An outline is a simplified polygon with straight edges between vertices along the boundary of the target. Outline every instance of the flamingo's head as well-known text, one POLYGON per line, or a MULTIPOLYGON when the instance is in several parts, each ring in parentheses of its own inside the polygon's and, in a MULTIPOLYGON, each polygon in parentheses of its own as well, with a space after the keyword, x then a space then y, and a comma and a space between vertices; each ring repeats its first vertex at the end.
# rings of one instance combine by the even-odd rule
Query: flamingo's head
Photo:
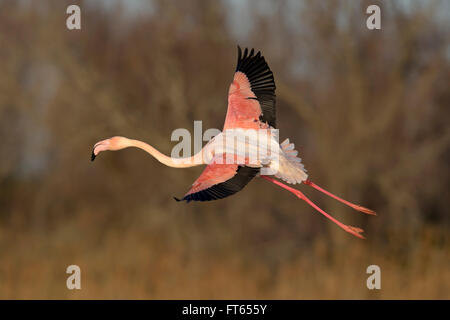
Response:
POLYGON ((129 146, 129 139, 128 139, 124 137, 116 136, 111 138, 100 141, 95 144, 93 150, 92 149, 91 161, 94 161, 96 157, 100 152, 109 150, 110 151, 115 151, 123 149, 129 146))

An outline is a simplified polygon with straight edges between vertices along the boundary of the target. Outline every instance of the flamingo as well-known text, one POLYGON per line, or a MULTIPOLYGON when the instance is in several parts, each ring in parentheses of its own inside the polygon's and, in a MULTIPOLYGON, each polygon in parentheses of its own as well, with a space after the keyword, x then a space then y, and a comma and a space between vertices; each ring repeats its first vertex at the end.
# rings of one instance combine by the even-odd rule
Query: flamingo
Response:
MULTIPOLYGON (((206 164, 207 166, 182 199, 174 198, 178 201, 207 201, 221 199, 232 195, 243 189, 253 178, 259 177, 273 183, 295 195, 348 233, 364 240, 363 229, 344 224, 328 214, 308 198, 299 190, 293 188, 276 179, 280 179, 290 184, 302 183, 311 187, 362 213, 376 215, 374 211, 347 201, 321 188, 310 180, 294 146, 288 139, 279 144, 277 139, 277 151, 278 160, 274 177, 263 173, 263 168, 273 166, 272 160, 265 164, 261 161, 251 165, 245 158, 241 161, 236 163, 224 163, 217 160, 233 150, 225 150, 220 154, 205 150, 219 140, 215 136, 200 152, 190 157, 180 159, 166 156, 147 143, 141 141, 118 136, 97 142, 93 148, 91 158, 92 162, 100 152, 108 150, 115 151, 130 147, 134 147, 144 150, 164 165, 176 168, 186 168, 206 164), (212 157, 212 161, 205 161, 204 151, 212 157)), ((228 108, 222 133, 234 129, 244 129, 267 130, 276 128, 275 104, 276 100, 275 91, 276 87, 273 74, 260 51, 255 54, 254 48, 250 51, 246 48, 243 53, 238 45, 238 54, 237 65, 228 95, 228 108)))

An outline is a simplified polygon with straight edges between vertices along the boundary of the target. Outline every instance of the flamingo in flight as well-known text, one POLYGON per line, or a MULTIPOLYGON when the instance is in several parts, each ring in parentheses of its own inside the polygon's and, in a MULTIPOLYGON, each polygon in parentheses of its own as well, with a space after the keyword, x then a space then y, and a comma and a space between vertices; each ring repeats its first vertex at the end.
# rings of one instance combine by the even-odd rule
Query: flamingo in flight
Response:
MULTIPOLYGON (((224 155, 211 153, 212 161, 206 162, 202 155, 206 147, 218 139, 213 138, 200 152, 188 158, 179 159, 166 156, 148 144, 141 141, 117 136, 97 142, 93 147, 91 161, 101 152, 106 150, 115 151, 130 147, 135 147, 144 150, 164 165, 177 168, 184 168, 207 164, 205 169, 182 199, 174 199, 178 201, 207 201, 221 199, 232 195, 243 189, 253 178, 260 177, 289 191, 346 231, 355 236, 364 239, 362 235, 362 229, 344 224, 331 216, 315 204, 300 191, 285 184, 268 175, 262 174, 262 167, 271 166, 271 162, 264 164, 260 162, 250 165, 245 160, 235 163, 224 163, 216 160, 224 155)), ((223 130, 236 129, 244 129, 267 130, 276 128, 275 85, 273 74, 264 58, 259 51, 255 54, 254 48, 250 51, 246 48, 243 53, 238 45, 238 56, 237 65, 233 80, 229 88, 228 99, 228 107, 223 130)), ((309 180, 303 165, 293 144, 287 139, 279 145, 277 141, 278 162, 274 176, 291 184, 302 183, 314 188, 321 192, 358 211, 368 214, 375 215, 374 211, 347 201, 323 189, 309 180)))

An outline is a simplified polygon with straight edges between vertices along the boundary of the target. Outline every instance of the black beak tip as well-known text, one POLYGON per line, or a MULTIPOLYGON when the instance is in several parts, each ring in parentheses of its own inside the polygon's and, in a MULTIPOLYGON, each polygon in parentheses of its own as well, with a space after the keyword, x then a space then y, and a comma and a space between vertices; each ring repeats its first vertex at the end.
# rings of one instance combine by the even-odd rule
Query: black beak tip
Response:
POLYGON ((176 198, 178 197, 172 197, 178 202, 182 201, 181 200, 181 199, 176 198))
POLYGON ((96 154, 95 156, 94 151, 92 151, 91 157, 91 161, 94 161, 96 157, 96 154))

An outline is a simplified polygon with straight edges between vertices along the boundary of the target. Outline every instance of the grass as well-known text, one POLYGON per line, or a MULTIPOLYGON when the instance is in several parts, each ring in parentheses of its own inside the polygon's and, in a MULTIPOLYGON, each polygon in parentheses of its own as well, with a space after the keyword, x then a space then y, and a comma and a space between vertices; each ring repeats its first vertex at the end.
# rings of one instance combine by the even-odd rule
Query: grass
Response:
MULTIPOLYGON (((74 221, 60 226, 49 232, 22 233, 6 229, 1 229, 0 299, 234 299, 450 299, 450 254, 447 246, 441 245, 435 230, 424 230, 417 239, 421 244, 406 254, 392 248, 397 244, 373 247, 370 241, 364 241, 346 235, 341 244, 331 248, 324 237, 317 237, 304 252, 272 265, 259 258, 265 252, 258 252, 248 255, 246 249, 240 250, 230 243, 215 251, 183 242, 171 242, 161 238, 150 228, 137 221, 127 229, 115 228, 99 233, 92 229, 85 229, 83 225, 74 221), (81 267, 81 290, 67 290, 65 269, 73 263, 81 267), (372 264, 380 265, 381 271, 381 290, 368 290, 366 286, 366 267, 372 264)), ((218 239, 205 237, 203 241, 215 241, 218 239)))

